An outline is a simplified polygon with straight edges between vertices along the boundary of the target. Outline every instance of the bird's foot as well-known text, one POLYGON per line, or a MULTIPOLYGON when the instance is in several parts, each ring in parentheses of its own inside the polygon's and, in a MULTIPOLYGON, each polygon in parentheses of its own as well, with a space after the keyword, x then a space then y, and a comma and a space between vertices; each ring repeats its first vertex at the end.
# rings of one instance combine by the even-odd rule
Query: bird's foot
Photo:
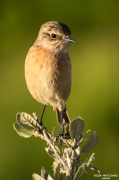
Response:
POLYGON ((63 122, 61 130, 59 134, 56 138, 56 140, 62 140, 60 139, 65 138, 65 132, 64 128, 64 124, 63 122))
POLYGON ((44 130, 48 131, 46 127, 44 125, 41 118, 39 119, 38 120, 38 116, 36 120, 37 122, 42 128, 42 129, 46 129, 44 130))

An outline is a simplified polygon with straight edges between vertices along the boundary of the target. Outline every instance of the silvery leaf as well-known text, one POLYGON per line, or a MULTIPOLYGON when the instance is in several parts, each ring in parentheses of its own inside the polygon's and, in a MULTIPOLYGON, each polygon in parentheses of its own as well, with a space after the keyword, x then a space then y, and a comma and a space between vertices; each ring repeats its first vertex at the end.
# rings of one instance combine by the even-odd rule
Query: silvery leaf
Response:
POLYGON ((46 180, 47 180, 48 174, 44 167, 42 167, 41 170, 41 177, 45 179, 46 180))
POLYGON ((46 180, 43 178, 39 175, 35 173, 33 174, 32 175, 33 180, 46 180))

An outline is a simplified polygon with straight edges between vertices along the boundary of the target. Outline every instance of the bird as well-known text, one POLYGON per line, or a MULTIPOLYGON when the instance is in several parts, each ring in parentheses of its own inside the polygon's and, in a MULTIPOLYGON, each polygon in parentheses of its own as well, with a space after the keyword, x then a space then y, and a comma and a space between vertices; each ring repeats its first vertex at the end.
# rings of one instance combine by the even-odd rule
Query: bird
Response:
POLYGON ((41 25, 37 38, 29 50, 26 56, 25 63, 25 78, 27 87, 30 93, 33 97, 36 100, 40 103, 44 104, 44 107, 40 121, 40 123, 42 123, 42 119, 46 106, 48 105, 52 106, 55 111, 56 111, 58 123, 62 126, 64 121, 64 124, 70 124, 70 120, 66 107, 66 102, 68 98, 71 91, 72 79, 72 67, 69 55, 67 49, 70 42, 75 42, 71 37, 71 31, 68 26, 60 22, 54 21, 50 21, 41 25))

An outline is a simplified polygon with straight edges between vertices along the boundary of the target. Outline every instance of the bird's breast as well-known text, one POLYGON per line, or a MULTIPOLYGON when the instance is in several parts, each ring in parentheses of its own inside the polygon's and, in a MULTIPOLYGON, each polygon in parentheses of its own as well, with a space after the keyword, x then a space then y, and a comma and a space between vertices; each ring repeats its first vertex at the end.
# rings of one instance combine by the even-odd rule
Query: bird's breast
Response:
POLYGON ((70 59, 68 53, 64 52, 54 53, 53 51, 49 51, 45 49, 43 49, 39 47, 32 47, 29 51, 26 58, 25 65, 25 75, 27 86, 30 92, 35 99, 40 102, 44 104, 49 104, 53 106, 59 102, 60 101, 64 101, 65 103, 69 95, 71 88, 71 66, 70 59))

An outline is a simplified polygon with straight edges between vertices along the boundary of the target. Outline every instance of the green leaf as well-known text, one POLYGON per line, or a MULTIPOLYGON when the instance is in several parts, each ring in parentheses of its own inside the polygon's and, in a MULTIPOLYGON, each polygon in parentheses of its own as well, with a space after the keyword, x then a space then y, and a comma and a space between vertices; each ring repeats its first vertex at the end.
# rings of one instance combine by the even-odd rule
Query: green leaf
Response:
POLYGON ((87 163, 83 163, 78 169, 75 175, 73 180, 81 180, 87 172, 86 173, 87 169, 87 163))
POLYGON ((84 126, 84 121, 81 117, 77 117, 79 118, 75 119, 72 121, 71 122, 69 126, 70 134, 71 138, 74 138, 72 139, 76 138, 75 139, 78 138, 82 133, 84 129, 85 124, 84 126))
POLYGON ((94 131, 90 137, 90 138, 85 145, 81 150, 81 154, 83 154, 87 153, 91 150, 97 145, 98 141, 98 136, 95 131, 94 131))
POLYGON ((21 136, 25 138, 28 138, 32 136, 33 134, 29 132, 25 131, 26 130, 22 128, 18 123, 14 123, 13 126, 15 131, 21 136))
POLYGON ((63 179, 66 180, 70 180, 72 178, 69 176, 67 176, 63 179))
POLYGON ((60 165, 59 163, 54 171, 54 180, 62 180, 62 176, 60 172, 60 165))

